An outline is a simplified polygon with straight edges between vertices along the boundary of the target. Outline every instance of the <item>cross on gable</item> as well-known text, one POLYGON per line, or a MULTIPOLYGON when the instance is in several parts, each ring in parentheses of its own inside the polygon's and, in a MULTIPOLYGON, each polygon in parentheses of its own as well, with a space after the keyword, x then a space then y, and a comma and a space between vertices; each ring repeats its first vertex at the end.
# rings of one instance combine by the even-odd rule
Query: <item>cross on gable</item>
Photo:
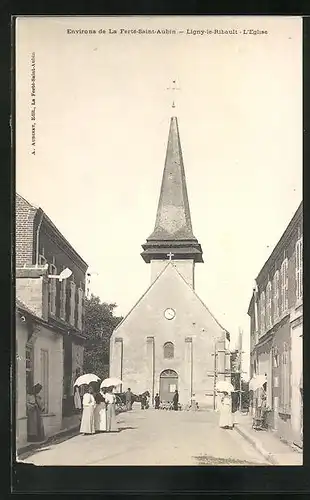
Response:
POLYGON ((166 255, 169 257, 169 260, 172 260, 172 258, 174 255, 174 254, 170 252, 166 255))

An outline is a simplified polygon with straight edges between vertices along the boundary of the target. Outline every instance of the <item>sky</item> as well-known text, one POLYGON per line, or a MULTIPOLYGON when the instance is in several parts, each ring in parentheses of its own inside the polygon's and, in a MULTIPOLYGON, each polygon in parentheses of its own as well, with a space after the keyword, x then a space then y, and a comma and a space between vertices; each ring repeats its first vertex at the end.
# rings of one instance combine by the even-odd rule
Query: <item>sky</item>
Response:
POLYGON ((30 202, 41 207, 96 274, 92 276, 91 291, 103 301, 118 303, 117 314, 125 315, 150 285, 150 268, 141 257, 141 246, 153 231, 165 158, 170 117, 176 115, 178 120, 194 234, 203 247, 204 264, 196 265, 196 291, 222 325, 230 332, 233 346, 240 327, 243 331, 245 356, 244 369, 247 370, 249 352, 249 321, 247 311, 255 278, 284 231, 302 199, 302 20, 296 17, 122 17, 67 17, 19 18, 17 22, 16 82, 16 190, 30 202), (175 34, 120 33, 121 30, 176 30, 175 34), (180 91, 167 90, 175 78, 180 91), (237 30, 230 34, 219 34, 214 30, 237 30), (96 33, 74 33, 73 30, 96 30, 96 33), (35 122, 35 145, 32 146, 32 126, 35 122), (35 89, 31 87, 33 71, 35 65, 35 89), (172 98, 176 103, 176 109, 171 108, 172 98), (30 119, 35 106, 35 120, 30 119))

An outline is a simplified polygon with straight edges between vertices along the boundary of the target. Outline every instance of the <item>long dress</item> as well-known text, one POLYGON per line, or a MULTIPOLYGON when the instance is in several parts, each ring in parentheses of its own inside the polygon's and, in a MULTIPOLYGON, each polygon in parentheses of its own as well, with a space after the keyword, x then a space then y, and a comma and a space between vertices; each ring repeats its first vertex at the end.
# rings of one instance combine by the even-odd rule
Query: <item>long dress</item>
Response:
POLYGON ((95 399, 97 404, 96 405, 94 412, 95 426, 95 431, 99 432, 103 432, 106 431, 107 427, 106 405, 104 396, 100 393, 95 399))
POLYGON ((41 398, 37 395, 29 394, 27 396, 27 437, 28 441, 35 441, 39 442, 45 440, 45 435, 43 421, 41 413, 42 407, 41 398))
POLYGON ((114 394, 112 393, 108 393, 106 394, 105 395, 105 399, 107 406, 107 410, 106 414, 107 418, 107 432, 114 432, 118 431, 118 429, 116 423, 116 417, 115 406, 116 398, 114 394))
POLYGON ((220 413, 219 426, 222 428, 231 428, 233 427, 231 398, 228 396, 224 396, 224 397, 221 402, 220 409, 220 413))
POLYGON ((178 393, 175 393, 173 397, 173 409, 176 411, 178 411, 178 407, 179 397, 178 393))
POLYGON ((87 434, 94 434, 95 432, 94 410, 95 406, 95 400, 92 394, 86 393, 85 393, 83 397, 83 409, 80 429, 80 433, 87 434))
POLYGON ((27 398, 27 435, 28 441, 44 441, 44 430, 42 418, 40 405, 38 403, 38 396, 33 395, 28 393, 27 398))

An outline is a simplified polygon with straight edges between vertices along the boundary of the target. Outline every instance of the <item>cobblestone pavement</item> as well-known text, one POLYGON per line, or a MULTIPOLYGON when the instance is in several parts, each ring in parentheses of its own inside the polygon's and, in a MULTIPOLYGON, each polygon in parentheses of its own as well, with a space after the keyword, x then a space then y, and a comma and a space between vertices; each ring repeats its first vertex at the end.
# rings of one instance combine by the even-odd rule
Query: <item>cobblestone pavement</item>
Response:
POLYGON ((120 433, 105 433, 88 436, 77 435, 60 442, 52 443, 35 451, 31 455, 18 457, 20 461, 37 465, 88 465, 92 466, 115 465, 269 465, 261 455, 234 430, 225 430, 218 427, 218 413, 205 411, 191 412, 183 411, 177 412, 151 409, 143 410, 134 404, 133 411, 121 414, 117 417, 120 433))

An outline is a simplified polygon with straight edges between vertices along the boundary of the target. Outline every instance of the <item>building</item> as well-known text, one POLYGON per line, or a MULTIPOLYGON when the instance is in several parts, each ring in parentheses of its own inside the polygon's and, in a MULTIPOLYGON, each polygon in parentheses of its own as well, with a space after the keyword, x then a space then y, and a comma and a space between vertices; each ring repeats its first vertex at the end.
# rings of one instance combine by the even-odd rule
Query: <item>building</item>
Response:
POLYGON ((248 311, 250 317, 251 347, 251 377, 255 374, 267 374, 267 404, 271 410, 269 414, 269 425, 282 438, 289 442, 294 442, 300 446, 302 445, 302 399, 303 355, 302 328, 303 314, 303 284, 302 280, 303 272, 303 240, 302 231, 303 215, 301 203, 281 238, 267 261, 256 278, 256 287, 253 292, 248 311))
POLYGON ((201 406, 213 406, 215 398, 215 381, 230 377, 229 358, 226 351, 229 334, 218 322, 195 292, 195 265, 203 262, 201 246, 193 234, 177 117, 171 118, 165 164, 154 231, 142 246, 143 251, 141 255, 146 264, 150 264, 151 278, 150 286, 131 310, 113 332, 110 342, 110 375, 120 377, 124 383, 123 388, 129 387, 137 394, 149 390, 152 397, 158 392, 162 401, 168 401, 172 399, 175 389, 179 390, 180 404, 188 404, 193 393, 201 406))
MULTIPOLYGON (((27 444, 27 425, 26 402, 27 391, 37 383, 41 383, 42 387, 41 395, 45 409, 42 414, 45 432, 47 436, 57 433, 62 426, 63 367, 63 338, 66 333, 65 329, 61 332, 48 322, 48 289, 47 266, 41 266, 36 269, 25 269, 17 272, 16 282, 18 282, 17 293, 19 293, 21 284, 27 288, 32 297, 37 297, 36 306, 33 305, 33 299, 30 308, 17 297, 16 302, 16 354, 17 358, 16 375, 16 437, 17 449, 27 444)), ((26 293, 22 293, 25 299, 26 293)))
POLYGON ((85 337, 83 333, 85 278, 88 266, 59 231, 41 208, 36 208, 17 193, 16 200, 16 286, 17 314, 16 327, 18 354, 18 366, 19 374, 17 391, 19 395, 17 419, 25 417, 24 399, 26 387, 26 374, 29 385, 40 382, 43 386, 44 397, 48 399, 47 408, 53 408, 49 414, 51 418, 45 418, 47 433, 54 433, 61 423, 62 417, 71 415, 74 409, 73 398, 73 380, 83 369, 83 354, 85 337), (58 279, 49 278, 50 275, 59 275, 67 267, 73 272, 69 278, 60 282, 58 279), (27 371, 22 366, 23 360, 27 360, 27 371), (33 336, 32 329, 38 332, 33 336), (19 316, 25 318, 21 322, 19 316))

